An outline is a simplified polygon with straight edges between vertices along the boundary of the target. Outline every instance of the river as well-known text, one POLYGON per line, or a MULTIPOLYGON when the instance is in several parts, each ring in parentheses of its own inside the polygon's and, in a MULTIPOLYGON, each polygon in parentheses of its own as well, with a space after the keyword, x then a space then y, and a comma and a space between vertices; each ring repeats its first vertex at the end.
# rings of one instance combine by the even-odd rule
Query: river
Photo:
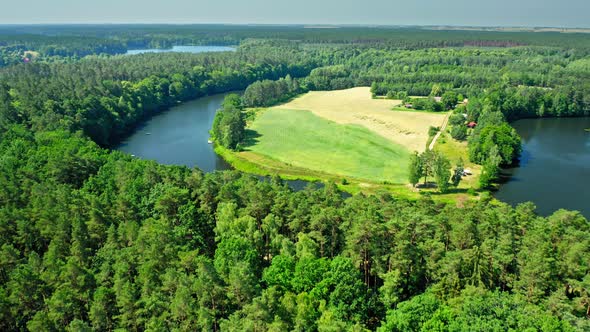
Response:
MULTIPOLYGON (((208 144, 209 132, 216 112, 220 107, 226 94, 219 94, 193 100, 171 108, 150 118, 137 128, 134 133, 125 139, 116 149, 146 160, 154 160, 162 164, 173 165, 182 165, 190 168, 197 167, 205 172, 212 172, 218 170, 228 170, 233 168, 216 154, 212 144, 208 144)), ((309 183, 304 180, 286 181, 293 190, 300 190, 306 187, 309 183)), ((319 187, 323 185, 319 184, 315 185, 319 187)))
POLYGON ((554 118, 550 119, 528 119, 516 121, 512 124, 521 136, 523 141, 523 151, 519 166, 504 171, 507 180, 494 196, 500 200, 513 204, 530 201, 536 204, 538 213, 542 215, 548 215, 561 208, 580 211, 586 218, 590 218, 590 132, 583 130, 590 127, 590 118, 554 118))
MULTIPOLYGON (((554 119, 530 119, 518 121, 512 124, 523 138, 523 152, 519 166, 504 171, 504 175, 507 180, 495 194, 496 198, 512 204, 531 201, 537 205, 537 212, 543 215, 548 215, 560 208, 580 211, 590 219, 590 148, 590 132, 586 132, 584 128, 590 128, 590 118, 556 118, 554 119)), ((220 107, 225 94, 219 94, 184 103, 152 117, 138 127, 136 131, 119 145, 117 149, 143 159, 154 160, 163 164, 197 167, 206 172, 232 169, 229 165, 213 151, 213 145, 208 143, 210 129, 216 112, 220 107)), ((287 181, 294 190, 301 190, 309 183, 305 181, 287 181)))
POLYGON ((217 109, 219 109, 225 95, 221 94, 190 101, 174 107, 169 110, 153 116, 137 128, 135 132, 121 143, 116 149, 136 156, 143 159, 155 160, 161 164, 176 165, 184 165, 191 168, 197 167, 206 172, 231 169, 229 165, 214 152, 212 144, 208 144, 209 132, 217 109))

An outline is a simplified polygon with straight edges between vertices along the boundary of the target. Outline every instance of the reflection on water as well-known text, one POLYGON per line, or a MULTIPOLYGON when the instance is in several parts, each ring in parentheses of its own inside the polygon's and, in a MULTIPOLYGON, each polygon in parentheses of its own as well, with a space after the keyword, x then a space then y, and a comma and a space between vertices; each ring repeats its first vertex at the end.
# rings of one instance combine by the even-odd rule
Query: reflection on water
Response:
POLYGON ((590 118, 558 118, 554 119, 529 119, 517 121, 513 125, 519 133, 523 139, 523 152, 519 167, 506 170, 505 174, 509 179, 496 194, 497 199, 514 204, 532 200, 537 206, 537 211, 543 215, 548 215, 560 208, 580 211, 588 218, 590 218, 590 166, 590 133, 583 130, 590 127, 590 118))
POLYGON ((162 164, 177 165, 184 165, 191 168, 196 166, 205 172, 211 172, 215 170, 226 170, 232 168, 214 152, 212 144, 208 144, 209 132, 217 109, 219 109, 225 95, 220 94, 195 100, 172 108, 149 119, 117 147, 118 150, 131 154, 143 159, 154 160, 162 164))
MULTIPOLYGON (((191 168, 197 167, 205 172, 212 172, 218 170, 228 170, 232 167, 214 152, 213 145, 208 143, 210 130, 216 112, 221 106, 225 93, 194 100, 172 108, 153 117, 137 127, 136 131, 119 145, 116 149, 143 159, 154 160, 162 164, 187 166, 191 168)), ((301 180, 286 181, 293 190, 298 191, 305 189, 311 182, 301 180)), ((322 188, 324 183, 312 183, 317 188, 322 188)), ((348 193, 342 196, 349 197, 348 193)))

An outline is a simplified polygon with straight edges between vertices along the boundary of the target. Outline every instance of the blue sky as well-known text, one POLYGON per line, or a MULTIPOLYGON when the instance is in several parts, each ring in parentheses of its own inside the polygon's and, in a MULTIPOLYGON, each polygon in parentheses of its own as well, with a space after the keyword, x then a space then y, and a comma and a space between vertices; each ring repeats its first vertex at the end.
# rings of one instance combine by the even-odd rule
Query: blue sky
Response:
POLYGON ((343 0, 227 0, 206 1, 194 0, 22 0, 0 0, 0 24, 27 23, 210 23, 315 24, 435 25, 524 26, 590 27, 590 0, 419 0, 365 0, 361 1, 343 0))

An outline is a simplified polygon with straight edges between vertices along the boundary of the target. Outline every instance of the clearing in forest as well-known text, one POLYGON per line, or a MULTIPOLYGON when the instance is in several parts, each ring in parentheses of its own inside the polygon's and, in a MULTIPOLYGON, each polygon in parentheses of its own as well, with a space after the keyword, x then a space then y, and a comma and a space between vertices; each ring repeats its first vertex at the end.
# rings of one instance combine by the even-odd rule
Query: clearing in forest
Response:
POLYGON ((333 91, 312 91, 285 104, 271 108, 273 109, 288 110, 307 110, 320 117, 341 124, 350 124, 359 125, 385 138, 406 148, 410 151, 424 151, 428 140, 428 130, 430 126, 441 126, 447 113, 418 112, 414 111, 393 111, 392 108, 401 104, 401 100, 372 99, 369 87, 359 87, 350 89, 333 91))
MULTIPOLYGON (((244 152, 238 154, 252 163, 259 163, 255 155, 261 155, 278 162, 282 165, 278 172, 289 174, 295 169, 304 169, 345 178, 363 179, 375 182, 406 183, 410 151, 403 147, 359 125, 346 125, 327 120, 307 111, 272 108, 263 112, 250 124, 244 152)), ((271 166, 266 161, 262 166, 271 166)))

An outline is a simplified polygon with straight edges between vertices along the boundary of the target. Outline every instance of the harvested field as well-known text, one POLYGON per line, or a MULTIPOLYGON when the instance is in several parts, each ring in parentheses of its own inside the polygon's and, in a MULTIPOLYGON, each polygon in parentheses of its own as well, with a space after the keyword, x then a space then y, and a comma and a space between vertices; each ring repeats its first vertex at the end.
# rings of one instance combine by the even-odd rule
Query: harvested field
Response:
POLYGON ((273 109, 294 110, 307 110, 320 117, 341 124, 353 124, 362 126, 379 135, 395 143, 405 147, 410 151, 424 151, 428 140, 428 130, 430 126, 439 126, 443 123, 446 113, 439 113, 408 111, 393 111, 392 108, 401 104, 400 100, 372 99, 369 87, 360 87, 351 89, 332 91, 316 91, 310 92, 285 104, 273 107, 273 109))

